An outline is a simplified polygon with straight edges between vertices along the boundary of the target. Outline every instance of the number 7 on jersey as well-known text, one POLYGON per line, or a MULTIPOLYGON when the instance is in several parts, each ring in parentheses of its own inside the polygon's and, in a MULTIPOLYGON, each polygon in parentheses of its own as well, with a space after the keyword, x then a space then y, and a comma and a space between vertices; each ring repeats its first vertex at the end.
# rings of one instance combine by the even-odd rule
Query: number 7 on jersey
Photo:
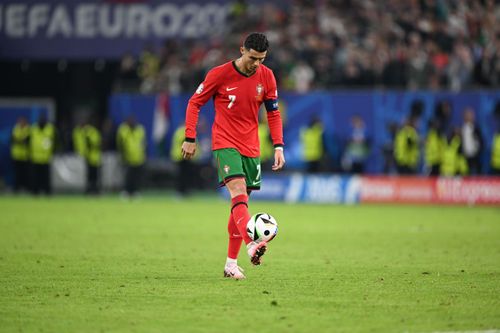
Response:
POLYGON ((230 103, 228 105, 228 109, 230 109, 233 105, 236 99, 236 95, 228 95, 228 97, 230 101, 230 103))

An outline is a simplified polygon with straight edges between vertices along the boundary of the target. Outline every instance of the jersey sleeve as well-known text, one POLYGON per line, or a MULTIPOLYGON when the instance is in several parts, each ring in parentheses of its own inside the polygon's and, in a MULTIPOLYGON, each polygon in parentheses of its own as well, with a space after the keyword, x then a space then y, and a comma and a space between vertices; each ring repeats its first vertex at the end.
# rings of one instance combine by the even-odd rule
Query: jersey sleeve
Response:
POLYGON ((280 147, 284 146, 283 135, 283 128, 281 116, 279 110, 274 110, 276 111, 268 111, 267 114, 268 123, 272 140, 273 142, 274 147, 280 147))
POLYGON ((185 136, 186 140, 194 142, 196 138, 196 128, 201 107, 216 93, 218 86, 217 77, 218 79, 217 71, 212 68, 207 74, 203 82, 199 85, 197 89, 190 99, 186 110, 186 114, 185 123, 186 127, 185 132, 185 136))
POLYGON ((270 132, 274 147, 281 147, 284 145, 283 138, 283 128, 281 116, 278 107, 278 96, 276 80, 272 71, 269 69, 268 82, 268 88, 265 95, 264 101, 267 112, 267 116, 270 132))
POLYGON ((270 70, 268 71, 267 80, 267 87, 264 98, 265 107, 268 112, 278 110, 278 96, 276 80, 274 75, 272 71, 270 70))

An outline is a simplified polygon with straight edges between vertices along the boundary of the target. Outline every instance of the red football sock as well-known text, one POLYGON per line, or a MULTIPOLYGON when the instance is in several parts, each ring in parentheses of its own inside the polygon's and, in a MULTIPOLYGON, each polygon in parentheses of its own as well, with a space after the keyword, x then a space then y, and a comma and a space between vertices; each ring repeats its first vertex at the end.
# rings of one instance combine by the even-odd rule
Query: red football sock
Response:
POLYGON ((246 231, 246 226, 250 218, 248 210, 248 195, 242 194, 232 198, 232 206, 231 211, 233 218, 233 220, 239 232, 246 244, 250 243, 251 240, 246 231))
POLYGON ((237 259, 238 255, 241 245, 242 241, 242 237, 234 221, 233 216, 234 215, 230 214, 228 224, 229 243, 228 246, 228 257, 232 259, 237 259))

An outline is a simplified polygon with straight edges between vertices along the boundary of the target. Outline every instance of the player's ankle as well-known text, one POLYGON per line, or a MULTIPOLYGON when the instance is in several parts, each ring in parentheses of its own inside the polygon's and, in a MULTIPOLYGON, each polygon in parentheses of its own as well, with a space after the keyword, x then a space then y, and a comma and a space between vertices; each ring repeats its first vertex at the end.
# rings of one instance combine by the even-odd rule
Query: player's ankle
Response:
POLYGON ((237 259, 235 259, 227 257, 225 265, 227 267, 237 266, 237 259))

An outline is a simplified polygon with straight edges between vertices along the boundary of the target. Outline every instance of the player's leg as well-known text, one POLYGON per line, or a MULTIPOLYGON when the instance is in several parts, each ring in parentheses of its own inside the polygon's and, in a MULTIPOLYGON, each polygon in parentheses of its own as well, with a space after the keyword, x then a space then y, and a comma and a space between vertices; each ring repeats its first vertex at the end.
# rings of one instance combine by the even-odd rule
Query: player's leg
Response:
POLYGON ((219 184, 226 187, 230 195, 231 201, 231 214, 234 220, 234 222, 239 232, 246 244, 247 244, 251 241, 246 232, 246 223, 250 217, 248 213, 248 197, 246 191, 247 190, 244 171, 243 170, 242 157, 236 149, 230 148, 220 149, 213 152, 216 162, 216 166, 218 174, 219 184))
POLYGON ((227 182, 226 186, 231 196, 232 206, 231 210, 235 223, 247 246, 247 253, 249 254, 252 264, 256 265, 260 265, 262 256, 263 256, 267 248, 266 242, 260 242, 258 243, 251 240, 246 230, 247 224, 250 219, 250 215, 248 209, 248 197, 245 178, 234 178, 227 182))
POLYGON ((232 210, 235 223, 244 239, 247 245, 252 239, 244 237, 247 235, 246 229, 246 225, 250 218, 250 214, 248 212, 248 204, 250 191, 260 189, 261 179, 260 158, 252 158, 240 155, 236 150, 235 157, 238 162, 238 174, 243 174, 244 178, 239 177, 229 178, 224 178, 226 186, 230 194, 232 202, 232 210))
POLYGON ((214 156, 216 160, 219 179, 220 184, 226 186, 231 198, 231 214, 233 218, 233 222, 243 239, 247 245, 248 250, 252 263, 256 264, 260 264, 260 258, 265 251, 265 244, 255 244, 247 234, 246 227, 250 217, 248 209, 248 200, 246 176, 244 171, 243 158, 236 149, 228 149, 222 149, 214 151, 214 156))
MULTIPOLYGON (((217 169, 219 184, 223 186, 230 180, 243 177, 243 173, 241 159, 238 152, 234 149, 223 149, 214 151, 214 157, 217 163, 217 169)), ((238 228, 235 223, 234 216, 231 210, 229 217, 228 224, 228 248, 226 262, 224 269, 224 276, 235 279, 241 279, 245 278, 241 268, 237 265, 237 259, 243 238, 238 228)))
POLYGON ((250 215, 248 209, 248 197, 246 187, 246 182, 244 178, 233 178, 226 182, 226 188, 228 189, 231 199, 231 214, 234 220, 234 223, 236 227, 246 244, 248 244, 252 241, 248 235, 246 231, 246 225, 250 218, 250 215))
POLYGON ((234 215, 230 214, 228 224, 229 243, 228 246, 228 258, 230 259, 237 260, 241 245, 243 239, 234 221, 233 216, 234 215))
MULTIPOLYGON (((250 193, 254 190, 259 190, 261 183, 261 168, 260 157, 252 158, 243 156, 242 159, 243 169, 246 177, 247 193, 247 197, 249 200, 250 193)), ((261 261, 261 258, 265 253, 267 249, 267 242, 261 242, 257 243, 252 241, 251 243, 247 244, 247 251, 253 265, 260 265, 261 261)))
POLYGON ((224 270, 224 277, 227 277, 237 279, 244 279, 245 277, 242 269, 238 266, 237 261, 238 254, 241 246, 242 241, 242 237, 239 232, 234 222, 232 214, 230 214, 228 224, 229 243, 228 246, 228 254, 225 265, 224 270))

